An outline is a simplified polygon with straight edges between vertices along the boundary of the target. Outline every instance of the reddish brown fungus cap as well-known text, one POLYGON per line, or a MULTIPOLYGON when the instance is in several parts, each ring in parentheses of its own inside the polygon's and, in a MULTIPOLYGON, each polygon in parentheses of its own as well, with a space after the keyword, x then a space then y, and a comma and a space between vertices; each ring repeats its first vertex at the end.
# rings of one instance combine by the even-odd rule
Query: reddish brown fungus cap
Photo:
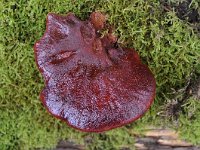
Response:
POLYGON ((142 64, 138 55, 134 49, 121 48, 116 42, 116 37, 111 33, 109 33, 103 37, 100 35, 98 30, 104 28, 105 18, 102 14, 98 12, 91 13, 90 20, 82 21, 77 18, 71 13, 63 16, 51 13, 48 13, 46 31, 43 37, 37 42, 35 44, 34 48, 37 65, 45 80, 45 86, 40 96, 43 103, 47 110, 56 117, 64 121, 69 125, 79 130, 91 132, 99 132, 115 128, 131 122, 142 116, 150 106, 155 96, 155 80, 153 75, 146 65, 142 64))

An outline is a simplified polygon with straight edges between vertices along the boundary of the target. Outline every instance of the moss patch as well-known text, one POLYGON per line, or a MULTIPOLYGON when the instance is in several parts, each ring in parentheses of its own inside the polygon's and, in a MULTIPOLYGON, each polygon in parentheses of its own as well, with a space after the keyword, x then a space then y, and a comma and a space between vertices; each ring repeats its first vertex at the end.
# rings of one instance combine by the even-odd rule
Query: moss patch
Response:
MULTIPOLYGON (((88 148, 93 149, 118 149, 131 146, 133 143, 131 132, 135 130, 141 130, 147 124, 149 125, 153 124, 162 125, 166 122, 169 122, 167 117, 160 121, 160 116, 157 115, 160 110, 172 97, 171 88, 180 88, 184 86, 189 75, 195 70, 199 70, 200 46, 199 39, 190 25, 178 19, 173 11, 166 12, 157 1, 153 0, 145 1, 136 0, 132 1, 126 0, 122 1, 118 0, 103 1, 97 0, 68 0, 64 1, 60 0, 43 1, 39 0, 28 0, 11 1, 1 0, 0 6, 0 88, 0 149, 20 149, 49 148, 54 147, 58 140, 63 139, 73 139, 78 143, 83 143, 83 137, 90 136, 94 139, 91 143, 87 144, 88 148), (37 69, 34 59, 33 46, 36 41, 41 37, 45 30, 45 19, 48 12, 53 12, 63 14, 69 12, 73 12, 79 17, 83 19, 88 17, 91 12, 97 10, 104 12, 109 15, 109 23, 115 27, 121 45, 135 48, 141 56, 143 62, 147 64, 156 76, 157 86, 157 95, 154 104, 149 111, 142 119, 123 128, 113 130, 104 134, 96 134, 82 133, 74 130, 48 114, 40 102, 38 95, 44 85, 43 80, 37 69)), ((194 133, 191 123, 186 114, 182 114, 180 128, 178 128, 182 134, 188 133, 185 138, 197 144, 200 140, 200 135, 194 133)), ((195 114, 196 118, 200 118, 199 110, 200 104, 195 102, 195 114)), ((198 120, 195 123, 195 130, 200 130, 200 124, 198 120)))

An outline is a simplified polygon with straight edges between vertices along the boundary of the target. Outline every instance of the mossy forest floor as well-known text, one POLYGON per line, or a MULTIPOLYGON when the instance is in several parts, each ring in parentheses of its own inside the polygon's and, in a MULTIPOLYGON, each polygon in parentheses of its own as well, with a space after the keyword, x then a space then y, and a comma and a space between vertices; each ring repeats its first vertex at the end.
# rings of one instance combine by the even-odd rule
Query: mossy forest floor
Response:
POLYGON ((200 4, 199 0, 163 0, 159 1, 153 0, 55 0, 21 0, 15 1, 0 0, 0 150, 21 149, 34 149, 38 148, 45 149, 53 148, 60 139, 68 139, 77 143, 85 145, 89 149, 106 150, 127 148, 134 149, 134 133, 140 133, 141 135, 144 128, 150 126, 155 126, 172 128, 178 132, 182 138, 196 145, 200 144, 200 101, 195 94, 198 86, 194 86, 200 74, 200 25, 199 20, 200 8, 200 4), (116 28, 115 34, 119 37, 119 42, 122 46, 129 47, 134 47, 140 55, 143 62, 146 63, 155 75, 157 83, 157 88, 155 101, 150 110, 139 120, 129 125, 100 134, 79 132, 69 127, 64 123, 49 115, 42 105, 38 97, 40 92, 44 85, 43 80, 35 64, 33 48, 34 43, 41 37, 45 30, 45 20, 48 12, 53 12, 61 14, 72 12, 82 19, 87 18, 92 11, 102 11, 108 15, 108 22, 116 28))

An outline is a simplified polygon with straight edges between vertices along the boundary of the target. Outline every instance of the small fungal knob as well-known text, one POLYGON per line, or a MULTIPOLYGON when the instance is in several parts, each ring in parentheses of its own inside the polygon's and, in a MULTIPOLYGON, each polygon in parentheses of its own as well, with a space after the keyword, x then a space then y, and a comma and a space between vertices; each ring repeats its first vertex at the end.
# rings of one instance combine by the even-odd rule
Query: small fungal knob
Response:
POLYGON ((95 29, 98 30, 99 30, 103 29, 106 21, 106 19, 105 15, 101 14, 103 13, 97 12, 92 12, 92 14, 90 16, 91 23, 93 24, 95 29))

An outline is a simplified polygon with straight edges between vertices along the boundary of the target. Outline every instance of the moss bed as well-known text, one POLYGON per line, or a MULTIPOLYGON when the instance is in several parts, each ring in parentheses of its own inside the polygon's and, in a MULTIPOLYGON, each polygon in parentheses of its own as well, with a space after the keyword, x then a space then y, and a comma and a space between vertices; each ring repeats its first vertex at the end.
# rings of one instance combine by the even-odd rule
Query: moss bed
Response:
MULTIPOLYGON (((170 9, 161 3, 155 0, 142 1, 138 0, 131 1, 127 0, 51 0, 47 1, 43 0, 25 0, 13 1, 1 0, 0 3, 0 104, 0 149, 34 149, 38 148, 45 149, 53 148, 60 139, 68 139, 74 141, 78 144, 85 144, 88 149, 120 149, 126 147, 133 148, 134 141, 133 132, 142 132, 143 128, 150 126, 167 126, 176 129, 182 137, 194 144, 200 144, 200 112, 200 101, 193 97, 190 97, 179 105, 181 110, 177 118, 172 115, 165 115, 169 104, 175 100, 180 101, 184 95, 180 92, 176 92, 185 88, 189 80, 194 76, 198 76, 200 72, 200 40, 198 32, 192 27, 196 25, 178 18, 173 8, 170 9), (87 18, 92 11, 102 11, 108 15, 108 22, 114 26, 119 39, 120 44, 127 47, 133 47, 137 50, 145 64, 147 64, 155 75, 157 83, 157 92, 155 101, 151 108, 145 116, 134 123, 121 128, 115 129, 101 134, 87 133, 76 131, 65 124, 49 115, 42 105, 39 99, 39 94, 44 85, 44 82, 35 64, 33 48, 34 43, 41 37, 45 30, 45 20, 48 12, 53 12, 61 14, 72 12, 82 19, 87 18), (93 139, 89 142, 85 142, 88 137, 93 139)), ((190 8, 200 11, 200 3, 196 0, 190 2, 190 8)), ((175 1, 165 3, 175 3, 175 1)))

